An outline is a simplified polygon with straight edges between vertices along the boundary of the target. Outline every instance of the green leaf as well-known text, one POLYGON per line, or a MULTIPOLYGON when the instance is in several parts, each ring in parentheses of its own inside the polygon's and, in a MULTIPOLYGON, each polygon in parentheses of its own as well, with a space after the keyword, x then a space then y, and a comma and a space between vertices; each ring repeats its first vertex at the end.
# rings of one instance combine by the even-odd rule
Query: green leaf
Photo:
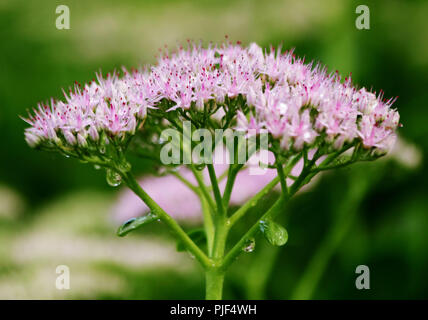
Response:
POLYGON ((287 242, 288 238, 288 233, 286 229, 279 224, 271 220, 267 220, 263 221, 260 221, 260 229, 267 241, 271 244, 275 246, 281 246, 285 244, 287 242))
MULTIPOLYGON (((200 228, 189 231, 187 234, 197 245, 202 243, 206 241, 206 235, 204 229, 200 228)), ((176 247, 177 251, 181 252, 186 250, 186 247, 184 243, 180 240, 179 240, 176 247)))
POLYGON ((130 219, 120 226, 117 232, 118 236, 122 237, 142 226, 152 222, 158 220, 158 216, 154 214, 150 213, 146 215, 141 217, 133 218, 130 219))

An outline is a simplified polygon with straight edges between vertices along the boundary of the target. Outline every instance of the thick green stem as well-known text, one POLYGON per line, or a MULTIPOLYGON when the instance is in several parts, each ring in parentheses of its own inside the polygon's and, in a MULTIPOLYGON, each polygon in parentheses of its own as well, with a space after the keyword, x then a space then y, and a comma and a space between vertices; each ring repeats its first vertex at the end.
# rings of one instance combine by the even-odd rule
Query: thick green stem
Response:
POLYGON ((226 222, 227 221, 225 216, 221 215, 217 212, 215 223, 215 228, 213 240, 213 247, 211 252, 209 252, 209 256, 212 262, 212 266, 205 268, 206 286, 206 300, 218 300, 222 299, 223 284, 224 280, 224 275, 225 271, 219 268, 223 262, 224 254, 226 246, 227 238, 229 229, 226 222))
POLYGON ((221 300, 222 298, 223 287, 224 279, 224 272, 216 268, 211 268, 206 270, 205 274, 206 284, 206 300, 221 300))
POLYGON ((221 263, 221 262, 223 258, 226 245, 227 238, 229 229, 226 223, 226 221, 225 217, 219 216, 216 217, 215 226, 215 230, 214 243, 213 254, 211 258, 217 263, 221 263))

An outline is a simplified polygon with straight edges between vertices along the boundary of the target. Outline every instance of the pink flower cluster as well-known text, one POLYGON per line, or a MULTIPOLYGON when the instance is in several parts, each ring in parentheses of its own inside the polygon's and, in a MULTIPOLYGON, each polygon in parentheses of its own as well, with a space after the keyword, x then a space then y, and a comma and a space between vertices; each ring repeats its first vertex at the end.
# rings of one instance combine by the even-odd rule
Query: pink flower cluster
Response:
POLYGON ((282 149, 299 151, 305 146, 311 146, 318 138, 338 149, 346 142, 361 141, 365 148, 376 148, 383 152, 389 150, 395 140, 395 131, 399 123, 399 113, 391 108, 393 99, 386 101, 373 93, 353 87, 349 78, 342 80, 338 74, 329 74, 319 65, 306 64, 294 56, 292 52, 282 53, 278 50, 263 51, 258 45, 252 44, 247 48, 229 43, 218 46, 211 45, 206 48, 195 44, 189 44, 188 48, 180 48, 174 53, 161 55, 156 65, 145 70, 125 71, 121 78, 114 74, 87 84, 82 88, 78 85, 65 97, 65 101, 51 101, 50 106, 41 104, 26 121, 32 126, 25 131, 27 142, 34 147, 45 141, 58 141, 62 136, 68 144, 85 146, 89 138, 97 142, 101 132, 105 132, 111 137, 122 137, 135 132, 138 122, 146 116, 148 108, 156 108, 161 101, 169 100, 171 110, 179 108, 201 110, 209 100, 224 108, 224 115, 227 111, 227 102, 241 94, 249 108, 237 112, 236 129, 247 131, 265 129, 280 141, 282 149))
POLYGON ((108 74, 105 79, 97 75, 98 82, 92 81, 82 87, 76 83, 74 91, 70 90, 68 95, 64 91, 65 102, 51 99, 50 106, 46 104, 39 104, 33 115, 25 119, 31 126, 25 130, 26 142, 33 147, 46 141, 59 142, 61 135, 69 145, 87 146, 88 137, 93 141, 98 141, 102 131, 113 137, 122 137, 128 133, 133 134, 137 126, 137 122, 145 116, 145 110, 143 106, 147 103, 142 100, 142 95, 139 86, 144 86, 146 82, 141 79, 144 75, 140 75, 141 78, 135 78, 132 82, 126 77, 119 79, 117 74, 108 74))
POLYGON ((305 64, 290 52, 283 54, 277 49, 264 54, 261 48, 253 43, 248 50, 253 56, 257 57, 256 72, 259 76, 251 88, 251 92, 247 96, 247 103, 256 108, 249 114, 238 113, 238 127, 247 130, 251 129, 255 130, 266 129, 274 138, 278 138, 283 149, 301 150, 304 145, 312 145, 318 137, 337 149, 341 148, 345 142, 361 141, 365 148, 376 148, 381 152, 386 152, 391 148, 396 138, 395 131, 399 123, 399 113, 391 108, 394 99, 386 101, 363 88, 359 90, 352 86, 350 77, 343 80, 337 73, 327 74, 326 70, 319 65, 305 64), (259 89, 264 84, 264 90, 259 89))

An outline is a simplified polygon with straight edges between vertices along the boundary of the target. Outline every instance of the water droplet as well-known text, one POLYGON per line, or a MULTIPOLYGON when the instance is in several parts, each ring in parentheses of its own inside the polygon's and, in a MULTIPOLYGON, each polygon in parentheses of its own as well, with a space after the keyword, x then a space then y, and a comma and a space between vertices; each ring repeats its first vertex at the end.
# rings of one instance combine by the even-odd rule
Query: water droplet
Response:
POLYGON ((253 238, 251 238, 247 240, 243 248, 244 253, 245 252, 249 252, 250 253, 254 251, 255 247, 255 239, 253 238))
POLYGON ((136 218, 131 218, 129 219, 123 223, 122 227, 126 227, 128 226, 136 220, 136 218))
POLYGON ((157 216, 151 213, 149 213, 149 214, 135 218, 132 218, 124 222, 119 228, 117 232, 118 236, 122 237, 135 230, 144 225, 151 223, 156 220, 157 216))
POLYGON ((99 151, 101 154, 105 154, 106 152, 106 147, 105 146, 101 146, 99 149, 99 151))
POLYGON ((94 164, 94 169, 99 170, 101 169, 101 166, 96 164, 95 166, 94 164))
POLYGON ((130 163, 125 160, 120 162, 118 167, 120 168, 118 169, 124 172, 128 172, 130 171, 132 167, 130 163))
POLYGON ((206 164, 204 163, 200 163, 202 164, 195 164, 195 166, 196 170, 201 171, 205 168, 206 164))
POLYGON ((119 186, 121 183, 121 176, 116 172, 110 169, 107 169, 106 172, 106 180, 109 185, 113 187, 119 186))
POLYGON ((276 246, 281 246, 285 244, 288 240, 288 233, 286 229, 277 223, 273 221, 269 219, 265 221, 260 221, 260 229, 263 234, 268 242, 273 245, 276 246))

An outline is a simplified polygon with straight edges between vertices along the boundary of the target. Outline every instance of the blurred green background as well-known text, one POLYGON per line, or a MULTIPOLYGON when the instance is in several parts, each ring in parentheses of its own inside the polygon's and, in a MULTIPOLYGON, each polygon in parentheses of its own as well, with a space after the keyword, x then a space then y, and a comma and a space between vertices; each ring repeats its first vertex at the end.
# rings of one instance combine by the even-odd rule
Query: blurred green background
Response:
MULTIPOLYGON (((118 195, 117 190, 107 186, 103 173, 85 165, 58 155, 34 151, 25 144, 22 133, 26 125, 17 115, 26 115, 26 110, 51 97, 61 98, 61 88, 68 88, 74 81, 88 82, 100 68, 105 72, 115 69, 153 63, 158 49, 166 44, 172 47, 187 40, 222 41, 227 33, 232 41, 255 42, 263 46, 282 44, 287 50, 295 46, 297 55, 326 64, 330 70, 346 75, 351 72, 355 83, 378 91, 383 88, 386 97, 399 96, 395 105, 399 110, 403 126, 398 132, 407 145, 395 152, 395 156, 378 162, 358 165, 325 175, 308 191, 295 198, 289 205, 283 218, 290 235, 289 243, 282 249, 269 248, 262 239, 256 241, 256 251, 239 259, 226 279, 225 298, 242 298, 393 299, 428 298, 428 234, 428 224, 426 151, 428 146, 428 1, 386 0, 366 1, 334 0, 206 1, 138 0, 104 1, 1 0, 0 5, 0 133, 2 140, 0 163, 0 299, 48 298, 195 299, 204 298, 203 275, 197 264, 185 254, 177 253, 169 233, 160 227, 144 229, 125 238, 116 238, 110 210, 118 195), (64 264, 71 268, 71 289, 60 291, 55 288, 56 266, 64 264), (371 290, 355 289, 355 267, 366 264, 371 270, 371 290), (56 7, 62 3, 70 7, 71 30, 56 30, 56 7), (370 30, 357 30, 355 7, 364 3, 370 7, 370 30)), ((142 174, 145 165, 134 163, 142 174)))

